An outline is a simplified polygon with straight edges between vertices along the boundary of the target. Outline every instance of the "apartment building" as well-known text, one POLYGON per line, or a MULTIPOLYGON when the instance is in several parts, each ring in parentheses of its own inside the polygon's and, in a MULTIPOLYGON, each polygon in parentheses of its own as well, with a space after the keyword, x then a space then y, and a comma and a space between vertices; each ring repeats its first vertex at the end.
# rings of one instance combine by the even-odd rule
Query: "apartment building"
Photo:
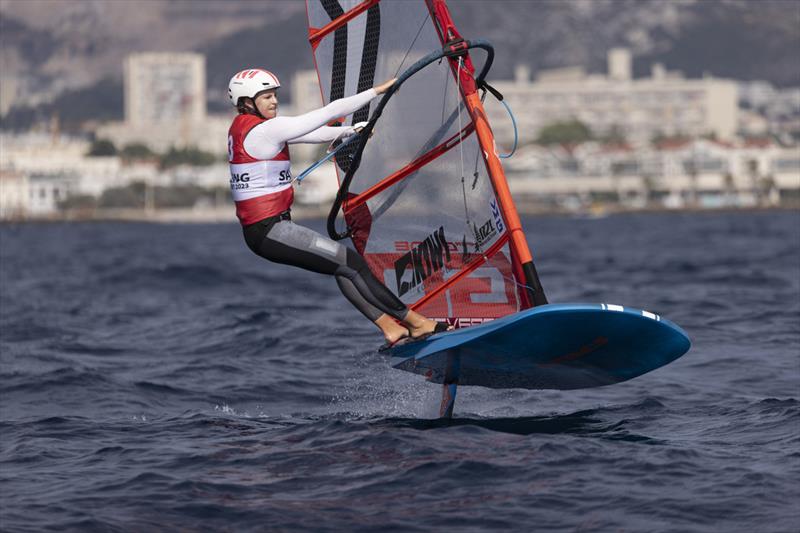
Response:
POLYGON ((626 198, 641 199, 649 195, 667 207, 738 205, 774 204, 800 201, 800 149, 796 146, 783 146, 767 141, 749 141, 725 142, 706 139, 669 140, 635 148, 629 144, 606 144, 591 142, 575 146, 525 146, 506 166, 512 189, 520 198, 553 199, 573 197, 618 199, 624 203, 626 198))
POLYGON ((211 117, 207 115, 205 55, 193 53, 159 53, 135 53, 126 58, 124 66, 124 86, 125 120, 121 122, 108 123, 97 128, 96 135, 110 140, 119 147, 135 143, 144 143, 155 151, 162 152, 172 147, 197 147, 206 151, 224 153, 230 117, 224 116, 211 117))
MULTIPOLYGON (((533 142, 543 127, 556 122, 577 119, 590 127, 593 133, 600 135, 617 132, 634 141, 648 141, 658 135, 714 136, 719 139, 730 139, 736 134, 738 117, 737 85, 734 81, 713 78, 709 76, 699 79, 685 79, 680 72, 667 70, 660 64, 652 65, 651 77, 634 79, 632 74, 630 50, 613 48, 608 55, 608 75, 587 74, 581 66, 540 71, 535 81, 531 81, 528 68, 517 67, 514 80, 492 82, 514 110, 522 142, 533 142)), ((499 140, 505 144, 514 138, 511 123, 502 106, 492 103, 490 97, 486 107, 499 140)))

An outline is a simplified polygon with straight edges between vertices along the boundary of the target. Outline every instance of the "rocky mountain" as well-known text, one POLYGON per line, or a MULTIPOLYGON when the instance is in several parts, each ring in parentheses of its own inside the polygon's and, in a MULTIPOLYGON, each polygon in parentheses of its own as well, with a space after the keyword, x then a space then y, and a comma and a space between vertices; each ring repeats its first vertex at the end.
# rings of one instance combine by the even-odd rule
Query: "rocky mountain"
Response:
MULTIPOLYGON (((4 91, 17 91, 23 96, 3 118, 3 128, 23 128, 58 109, 65 127, 76 127, 85 120, 122 117, 122 59, 131 52, 163 50, 206 53, 210 108, 224 108, 224 87, 231 73, 248 65, 269 63, 269 67, 287 76, 295 70, 312 66, 305 34, 305 10, 303 1, 203 0, 0 0, 0 62, 4 91)), ((496 79, 510 77, 516 64, 527 64, 533 73, 540 69, 579 64, 594 72, 605 72, 606 51, 620 45, 633 50, 635 71, 643 75, 655 61, 695 77, 707 72, 716 76, 744 80, 764 79, 780 86, 800 86, 800 1, 788 0, 450 0, 451 11, 464 36, 482 36, 494 42, 498 54, 492 76, 496 79)))
POLYGON ((197 51, 215 54, 208 66, 209 85, 229 76, 230 68, 222 62, 223 57, 237 58, 246 50, 240 63, 262 62, 270 31, 285 40, 286 28, 294 28, 295 43, 287 60, 288 65, 296 58, 306 68, 311 63, 304 38, 305 3, 294 0, 259 2, 248 0, 0 0, 0 63, 2 100, 14 100, 14 107, 3 118, 3 128, 26 128, 36 121, 48 119, 57 110, 64 128, 74 129, 86 120, 122 118, 122 90, 123 60, 129 53, 153 51, 197 51))
POLYGON ((618 46, 628 47, 633 51, 635 71, 641 75, 648 73, 652 62, 663 62, 670 70, 680 70, 690 77, 699 77, 706 71, 716 76, 742 80, 764 79, 781 86, 800 86, 800 2, 793 0, 626 0, 536 0, 530 1, 496 0, 491 3, 491 16, 486 13, 487 2, 469 1, 457 4, 457 22, 464 33, 480 34, 493 41, 498 49, 504 51, 497 74, 509 76, 514 65, 520 63, 530 65, 532 73, 539 69, 570 65, 583 65, 591 72, 605 72, 607 49, 618 46))

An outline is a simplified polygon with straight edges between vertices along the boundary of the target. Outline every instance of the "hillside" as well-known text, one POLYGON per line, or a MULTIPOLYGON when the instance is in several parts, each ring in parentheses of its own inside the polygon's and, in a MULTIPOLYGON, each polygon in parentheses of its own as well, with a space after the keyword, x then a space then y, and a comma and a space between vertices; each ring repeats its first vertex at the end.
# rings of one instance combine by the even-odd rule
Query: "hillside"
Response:
MULTIPOLYGON (((287 78, 294 70, 312 65, 306 37, 304 3, 296 0, 261 2, 242 0, 192 2, 188 0, 135 2, 28 0, 0 0, 0 63, 4 78, 12 78, 25 89, 26 103, 34 105, 31 110, 19 105, 3 118, 3 128, 24 128, 58 108, 65 127, 76 128, 82 121, 122 117, 121 77, 123 57, 132 52, 159 50, 204 52, 207 56, 209 107, 215 109, 224 108, 224 88, 230 74, 247 65, 267 64, 287 78)), ((497 0, 491 1, 450 1, 451 11, 464 35, 485 37, 494 42, 498 53, 493 77, 509 78, 516 64, 528 64, 534 74, 538 69, 579 64, 594 72, 604 72, 607 49, 623 45, 633 50, 635 71, 641 75, 657 60, 694 78, 708 72, 716 76, 744 80, 764 79, 780 86, 800 86, 800 63, 795 56, 800 47, 800 2, 788 0, 675 0, 642 2, 638 0, 497 0)))

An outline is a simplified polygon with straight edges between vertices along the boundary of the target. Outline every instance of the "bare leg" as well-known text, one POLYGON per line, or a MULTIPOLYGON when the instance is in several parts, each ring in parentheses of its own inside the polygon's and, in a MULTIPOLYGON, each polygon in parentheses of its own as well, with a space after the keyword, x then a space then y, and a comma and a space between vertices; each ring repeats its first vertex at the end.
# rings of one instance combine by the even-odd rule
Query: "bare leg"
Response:
POLYGON ((396 322, 393 318, 386 314, 383 314, 374 321, 374 322, 381 330, 387 342, 391 344, 397 341, 401 338, 409 336, 409 330, 396 322))

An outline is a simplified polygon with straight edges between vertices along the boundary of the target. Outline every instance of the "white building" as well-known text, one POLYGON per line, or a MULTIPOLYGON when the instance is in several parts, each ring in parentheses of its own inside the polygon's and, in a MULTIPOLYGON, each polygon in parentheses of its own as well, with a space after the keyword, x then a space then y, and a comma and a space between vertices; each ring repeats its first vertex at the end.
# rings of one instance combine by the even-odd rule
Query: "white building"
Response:
POLYGON ((131 180, 128 176, 131 171, 117 156, 89 157, 90 144, 87 140, 67 137, 54 137, 47 135, 28 134, 20 136, 1 135, 0 140, 2 147, 0 154, 0 170, 21 173, 32 177, 36 174, 37 180, 42 181, 43 176, 60 176, 72 182, 76 175, 79 181, 77 185, 70 188, 70 192, 97 196, 107 188, 127 185, 131 180))
POLYGON ((648 195, 658 198, 657 202, 668 207, 699 206, 709 207, 776 204, 782 201, 796 201, 800 196, 800 147, 785 147, 769 142, 744 142, 734 143, 698 139, 665 142, 652 146, 608 145, 592 142, 572 147, 550 147, 531 145, 522 148, 506 165, 513 192, 521 197, 536 199, 583 198, 588 202, 591 198, 618 198, 624 203, 638 202, 648 195))
POLYGON ((42 134, 9 135, 4 133, 0 138, 0 174, 2 186, 0 205, 0 219, 28 215, 44 215, 56 212, 59 203, 74 195, 86 195, 98 197, 106 190, 113 187, 124 187, 134 181, 156 182, 160 174, 154 163, 127 165, 117 156, 89 157, 90 144, 88 140, 42 134))
POLYGON ((27 214, 34 216, 51 214, 57 212, 59 203, 78 193, 80 177, 74 173, 62 172, 57 174, 45 173, 33 173, 28 176, 28 199, 27 214))
POLYGON ((111 140, 119 150, 127 145, 142 143, 158 154, 166 152, 171 148, 180 148, 195 147, 204 151, 222 156, 227 152, 227 134, 233 115, 228 116, 208 116, 200 123, 192 124, 190 128, 180 125, 156 124, 135 126, 122 122, 110 122, 98 127, 95 131, 96 137, 111 140))
POLYGON ((143 125, 184 123, 188 125, 203 122, 206 114, 206 85, 205 56, 194 53, 137 53, 126 57, 124 72, 124 81, 125 121, 133 126, 143 125))
POLYGON ((27 215, 29 203, 29 189, 28 176, 23 173, 0 169, 0 220, 4 219, 23 218, 27 215))
POLYGON ((20 88, 20 83, 18 77, 4 76, 0 78, 0 116, 4 116, 17 102, 19 98, 20 88))
POLYGON ((130 55, 125 61, 124 78, 125 122, 103 124, 95 131, 98 137, 110 139, 119 148, 135 143, 143 143, 156 152, 165 152, 171 148, 196 147, 206 151, 223 154, 226 146, 227 132, 233 114, 220 116, 208 116, 206 110, 206 81, 205 56, 194 53, 142 53, 130 55))
POLYGON ((739 82, 739 100, 744 110, 743 117, 740 121, 740 131, 745 134, 756 135, 767 133, 775 134, 789 141, 800 138, 800 87, 784 88, 776 88, 766 81, 739 82))
MULTIPOLYGON (((619 130, 628 140, 648 140, 657 135, 671 135, 682 134, 693 136, 711 134, 720 139, 730 139, 736 134, 738 113, 737 86, 733 81, 705 77, 701 79, 684 79, 680 72, 666 71, 660 63, 653 66, 651 77, 638 79, 632 77, 630 51, 623 49, 614 49, 609 52, 609 72, 608 76, 587 74, 581 66, 541 71, 534 83, 529 80, 529 73, 527 67, 518 67, 514 81, 497 81, 492 83, 505 97, 515 114, 522 142, 533 142, 543 127, 556 122, 577 119, 590 127, 594 134, 603 134, 619 130)), ((513 139, 511 122, 502 106, 494 103, 488 97, 487 111, 500 142, 504 145, 513 139)))

